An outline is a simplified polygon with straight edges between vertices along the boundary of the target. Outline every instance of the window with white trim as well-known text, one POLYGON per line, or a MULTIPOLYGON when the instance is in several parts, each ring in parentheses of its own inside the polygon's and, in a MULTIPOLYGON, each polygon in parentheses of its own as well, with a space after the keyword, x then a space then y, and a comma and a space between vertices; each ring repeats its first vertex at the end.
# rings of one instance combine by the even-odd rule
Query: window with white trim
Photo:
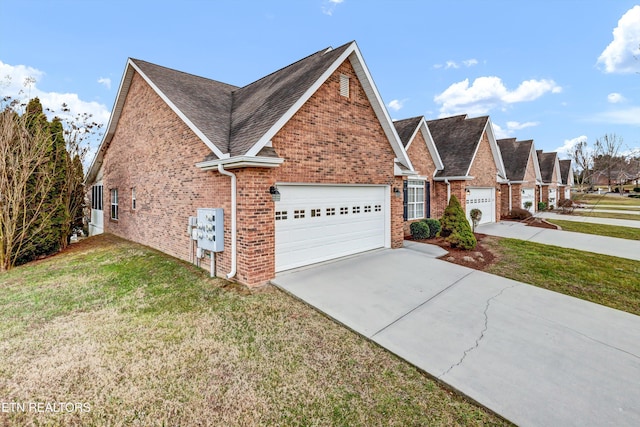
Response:
POLYGON ((116 187, 115 189, 111 189, 111 219, 116 220, 118 219, 118 190, 116 187))
POLYGON ((136 192, 136 188, 134 187, 133 186, 131 190, 132 204, 132 210, 136 210, 137 208, 136 192))
POLYGON ((407 188, 408 198, 407 202, 408 220, 424 218, 425 192, 425 182, 421 180, 409 180, 407 188))

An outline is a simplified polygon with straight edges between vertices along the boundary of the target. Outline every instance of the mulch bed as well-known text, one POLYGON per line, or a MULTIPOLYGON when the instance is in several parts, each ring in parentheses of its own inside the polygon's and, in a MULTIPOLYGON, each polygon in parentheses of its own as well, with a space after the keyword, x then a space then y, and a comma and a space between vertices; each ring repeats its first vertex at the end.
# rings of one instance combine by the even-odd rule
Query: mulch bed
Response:
POLYGON ((442 238, 437 237, 432 239, 423 239, 417 240, 410 237, 404 239, 423 243, 431 244, 442 247, 449 253, 439 258, 439 259, 479 270, 483 270, 494 263, 497 259, 496 255, 490 250, 487 244, 491 239, 495 239, 495 237, 478 233, 474 233, 478 243, 475 249, 470 251, 456 248, 451 248, 447 242, 442 238))

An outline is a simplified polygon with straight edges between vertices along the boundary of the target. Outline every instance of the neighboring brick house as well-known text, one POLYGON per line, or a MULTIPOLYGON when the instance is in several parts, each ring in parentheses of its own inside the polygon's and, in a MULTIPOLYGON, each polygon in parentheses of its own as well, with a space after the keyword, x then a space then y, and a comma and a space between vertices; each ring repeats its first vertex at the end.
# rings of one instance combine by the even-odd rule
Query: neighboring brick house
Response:
POLYGON ((431 218, 431 201, 434 195, 435 188, 433 184, 433 179, 437 171, 444 169, 444 167, 423 116, 394 121, 395 127, 417 175, 405 181, 403 194, 404 202, 404 216, 405 222, 404 231, 405 235, 410 235, 410 224, 425 218, 431 218))
POLYGON ((556 152, 545 153, 541 150, 536 151, 540 168, 542 180, 540 201, 545 203, 548 209, 553 209, 557 207, 559 202, 559 192, 562 188, 561 176, 558 156, 556 152))
POLYGON ((517 141, 515 137, 506 139, 501 139, 497 141, 500 148, 502 158, 505 166, 508 182, 502 184, 501 199, 501 212, 502 216, 507 216, 515 208, 527 209, 533 214, 537 209, 537 200, 539 200, 539 187, 542 182, 540 169, 533 140, 517 141))
MULTIPOLYGON (((241 88, 134 59, 128 60, 107 131, 86 178, 92 194, 91 234, 106 231, 152 247, 184 260, 195 260, 196 252, 187 229, 198 208, 224 208, 224 250, 214 256, 215 272, 253 287, 268 282, 279 271, 380 247, 398 248, 403 244, 403 201, 400 195, 404 180, 415 172, 373 82, 355 41, 334 49, 324 49, 241 88)), ((208 258, 201 258, 203 265, 208 265, 208 258)))
POLYGON ((560 201, 571 199, 571 190, 574 182, 574 178, 572 164, 572 160, 568 159, 563 160, 559 160, 560 174, 563 187, 563 191, 560 192, 560 201))
POLYGON ((431 212, 434 217, 441 217, 451 195, 455 195, 465 210, 468 218, 471 209, 476 208, 482 211, 481 223, 494 222, 500 220, 500 199, 497 195, 501 190, 500 185, 506 181, 506 174, 500 152, 493 131, 492 125, 488 116, 469 118, 465 115, 427 121, 427 125, 445 169, 437 171, 434 178, 435 185, 431 202, 431 212))

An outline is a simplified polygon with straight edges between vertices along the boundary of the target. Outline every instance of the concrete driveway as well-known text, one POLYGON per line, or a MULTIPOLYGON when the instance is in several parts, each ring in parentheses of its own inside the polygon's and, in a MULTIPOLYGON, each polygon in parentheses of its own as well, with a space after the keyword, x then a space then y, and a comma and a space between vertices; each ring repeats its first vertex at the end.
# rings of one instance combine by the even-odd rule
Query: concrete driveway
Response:
POLYGON ((640 426, 640 317, 503 278, 438 260, 428 253, 403 248, 380 250, 279 274, 273 283, 302 300, 515 423, 524 426, 583 426, 587 425, 640 426))

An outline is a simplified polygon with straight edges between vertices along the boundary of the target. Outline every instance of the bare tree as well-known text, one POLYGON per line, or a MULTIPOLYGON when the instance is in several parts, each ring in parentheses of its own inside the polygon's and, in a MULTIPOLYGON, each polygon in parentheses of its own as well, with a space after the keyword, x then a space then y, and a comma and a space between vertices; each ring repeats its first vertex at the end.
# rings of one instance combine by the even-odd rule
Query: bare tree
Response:
POLYGON ((611 187, 614 180, 620 172, 624 164, 625 158, 619 154, 623 143, 623 139, 615 134, 606 134, 597 140, 594 145, 593 162, 595 171, 605 176, 607 179, 608 190, 611 191, 611 187))
POLYGON ((52 214, 51 210, 47 208, 47 196, 52 188, 53 164, 49 161, 50 137, 42 126, 29 126, 30 117, 25 114, 21 116, 8 108, 0 113, 0 186, 0 272, 12 268, 20 255, 23 247, 45 229, 52 214))
POLYGON ((574 147, 572 154, 572 158, 574 165, 579 171, 576 175, 577 180, 581 190, 584 190, 585 184, 590 182, 592 171, 592 154, 588 147, 587 141, 583 140, 578 142, 574 147))

